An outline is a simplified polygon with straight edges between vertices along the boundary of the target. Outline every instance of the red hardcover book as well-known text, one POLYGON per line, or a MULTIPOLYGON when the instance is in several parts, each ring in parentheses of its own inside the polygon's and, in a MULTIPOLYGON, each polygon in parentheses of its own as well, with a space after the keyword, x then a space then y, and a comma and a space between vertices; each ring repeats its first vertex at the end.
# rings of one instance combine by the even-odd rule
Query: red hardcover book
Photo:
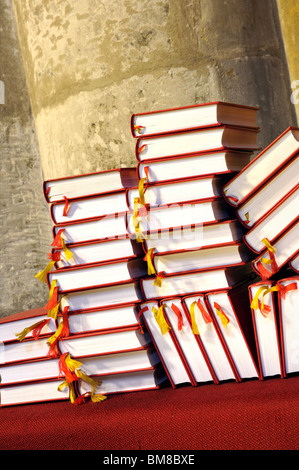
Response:
POLYGON ((298 220, 299 192, 299 183, 296 188, 290 192, 283 198, 263 217, 244 235, 243 239, 250 249, 259 255, 264 250, 268 243, 272 244, 282 233, 298 220))
MULTIPOLYGON (((103 354, 120 352, 121 351, 129 351, 139 347, 150 343, 150 339, 147 335, 141 334, 140 325, 132 327, 125 327, 121 329, 109 330, 71 335, 62 339, 57 341, 57 350, 60 355, 69 352, 72 357, 80 357, 95 356, 103 354)), ((50 335, 38 339, 26 338, 21 342, 17 340, 5 342, 3 348, 3 359, 2 364, 8 364, 25 362, 29 362, 39 359, 45 359, 49 357, 49 347, 48 342, 50 335)))
POLYGON ((70 222, 83 221, 101 217, 101 218, 116 214, 124 214, 127 210, 126 190, 123 190, 118 192, 101 194, 102 195, 90 196, 74 199, 70 199, 66 202, 62 202, 52 203, 50 206, 50 212, 52 220, 54 224, 62 224, 70 222))
MULTIPOLYGON (((156 206, 161 206, 175 204, 180 204, 193 202, 208 198, 219 197, 221 196, 222 188, 224 184, 228 179, 227 175, 210 175, 212 176, 197 177, 190 179, 183 179, 167 182, 149 183, 147 186, 143 196, 145 205, 149 205, 150 209, 156 206)), ((139 188, 135 187, 127 190, 127 205, 130 210, 134 210, 135 201, 139 196, 139 188)))
POLYGON ((250 196, 269 178, 274 176, 276 172, 280 170, 299 150, 299 128, 295 127, 289 127, 279 136, 263 150, 235 176, 227 184, 223 189, 224 196, 228 203, 236 207, 240 206, 250 196))
POLYGON ((251 307, 251 312, 255 337, 260 375, 261 379, 273 376, 283 376, 281 357, 277 308, 276 293, 273 289, 276 282, 269 280, 252 283, 248 288, 249 299, 251 307))
POLYGON ((130 187, 136 186, 138 183, 136 175, 136 168, 122 168, 84 174, 52 179, 43 182, 43 190, 45 198, 48 203, 59 202, 65 202, 65 198, 71 199, 100 194, 117 192, 130 187))
MULTIPOLYGON (((40 308, 33 309, 26 311, 20 312, 6 316, 0 319, 0 342, 3 342, 16 340, 16 334, 20 333, 26 328, 28 328, 35 324, 44 321, 46 321, 40 334, 48 335, 56 331, 56 325, 54 320, 47 317, 47 311, 42 307, 40 308)), ((28 332, 28 337, 32 337, 35 332, 32 330, 28 332)))
POLYGON ((164 253, 168 251, 194 250, 214 246, 214 247, 233 242, 242 242, 245 230, 238 220, 225 220, 220 222, 206 223, 175 228, 162 230, 154 236, 144 240, 144 248, 146 253, 153 248, 155 253, 164 253))
POLYGON ((185 106, 134 114, 131 117, 131 130, 133 137, 148 137, 159 134, 166 134, 178 131, 183 131, 204 127, 219 126, 223 124, 237 125, 255 127, 256 125, 258 108, 254 107, 218 101, 212 102, 185 106))
POLYGON ((180 298, 171 298, 173 299, 163 300, 159 303, 164 306, 164 313, 179 346, 197 385, 207 382, 219 383, 215 374, 212 366, 205 351, 200 342, 196 340, 188 320, 180 298))
POLYGON ((253 153, 248 151, 221 150, 214 152, 207 152, 171 158, 160 159, 143 162, 138 162, 137 167, 137 173, 138 181, 145 177, 148 183, 166 182, 183 179, 191 179, 197 176, 208 176, 221 174, 222 175, 227 174, 232 178, 234 174, 242 170, 251 160, 253 153))
MULTIPOLYGON (((139 325, 138 316, 138 306, 140 301, 136 302, 130 302, 122 304, 105 306, 103 307, 79 310, 76 310, 68 312, 68 325, 70 334, 74 334, 79 332, 84 333, 91 332, 102 331, 127 327, 135 327, 139 325)), ((62 318, 58 316, 57 323, 57 327, 62 319, 62 318)))
POLYGON ((77 221, 53 226, 53 239, 55 240, 59 233, 62 234, 66 244, 98 241, 105 240, 114 240, 115 238, 122 239, 127 237, 127 221, 126 214, 112 214, 107 216, 90 219, 91 220, 77 221))
POLYGON ((258 128, 251 128, 227 126, 220 126, 218 127, 204 128, 195 130, 191 130, 187 132, 180 132, 167 135, 159 135, 151 137, 142 138, 138 138, 135 147, 135 154, 138 161, 148 161, 153 159, 166 158, 172 158, 176 156, 180 156, 194 154, 198 154, 199 152, 229 149, 247 150, 250 151, 258 149, 257 141, 257 137, 259 130, 258 128))
POLYGON ((116 238, 109 240, 103 240, 87 242, 65 244, 72 254, 72 256, 69 260, 65 255, 63 248, 52 248, 52 257, 57 260, 55 264, 56 269, 65 268, 77 265, 83 266, 95 263, 126 260, 136 258, 144 253, 142 249, 138 243, 127 235, 122 238, 116 238))
MULTIPOLYGON (((82 366, 81 370, 88 376, 96 374, 105 375, 132 371, 158 365, 160 361, 157 353, 151 344, 147 345, 141 345, 130 351, 123 351, 117 353, 105 354, 98 356, 71 357, 80 362, 82 366)), ((37 381, 54 379, 60 376, 59 363, 60 357, 56 358, 50 358, 36 359, 29 362, 23 362, 8 364, 0 366, 1 382, 1 386, 15 385, 24 383, 28 383, 37 381)))
POLYGON ((147 330, 158 353, 166 373, 173 388, 175 388, 181 384, 190 384, 194 386, 197 385, 176 338, 173 333, 165 317, 164 310, 161 305, 156 301, 154 300, 150 302, 142 302, 139 307, 139 316, 143 320, 147 330))
POLYGON ((214 323, 207 306, 204 294, 195 295, 191 294, 182 298, 182 304, 188 321, 192 329, 195 339, 200 347, 204 352, 208 359, 209 363, 213 369, 214 379, 215 383, 224 381, 237 380, 236 374, 229 360, 221 342, 214 323))
MULTIPOLYGON (((97 375, 92 377, 97 377, 101 384, 98 393, 110 396, 119 393, 124 393, 149 390, 157 390, 168 384, 167 376, 162 366, 157 366, 146 369, 117 374, 113 374, 106 376, 97 375)), ((85 393, 90 391, 90 387, 87 382, 79 381, 78 389, 82 395, 85 393)))
POLYGON ((250 306, 247 295, 248 283, 244 283, 235 289, 234 288, 222 291, 210 292, 205 294, 206 302, 210 313, 213 318, 216 329, 219 333, 219 337, 235 372, 237 381, 242 381, 246 379, 259 378, 258 362, 253 327, 250 312, 250 306))
POLYGON ((221 290, 229 288, 250 277, 256 277, 250 263, 238 266, 221 268, 199 269, 191 272, 187 271, 176 274, 170 274, 158 273, 158 277, 151 276, 140 280, 140 285, 142 293, 144 299, 164 299, 171 298, 175 296, 185 296, 191 293, 197 294, 217 290, 221 290), (157 281, 157 277, 161 279, 159 284, 157 281))
POLYGON ((268 279, 278 272, 288 261, 293 262, 289 260, 299 253, 299 222, 298 220, 281 234, 270 247, 265 249, 261 254, 252 261, 252 265, 255 270, 261 277, 264 280, 268 279))
POLYGON ((279 171, 272 178, 268 178, 263 185, 256 190, 243 204, 239 205, 236 211, 237 216, 244 225, 249 228, 253 226, 276 206, 280 201, 284 197, 298 186, 299 182, 298 173, 299 175, 299 153, 279 171))
POLYGON ((289 265, 292 270, 299 274, 299 254, 295 255, 289 262, 289 265))
POLYGON ((235 241, 219 245, 203 247, 198 249, 183 249, 175 251, 168 251, 161 253, 157 253, 153 252, 152 261, 154 268, 157 273, 162 272, 166 274, 177 274, 188 270, 189 272, 214 268, 223 268, 242 265, 246 263, 252 259, 252 253, 243 242, 233 242, 235 241))
MULTIPOLYGON (((139 214, 138 219, 141 232, 148 238, 148 234, 154 237, 156 233, 167 230, 171 231, 175 229, 189 226, 190 228, 200 225, 232 219, 232 208, 224 201, 222 197, 215 197, 211 198, 206 198, 199 201, 176 204, 172 204, 151 208, 144 213, 139 214)), ((131 235, 135 235, 134 218, 134 211, 128 211, 126 214, 126 222, 127 232, 131 235)))
POLYGON ((284 376, 299 372, 299 344, 298 340, 299 324, 298 310, 299 300, 299 276, 292 277, 281 279, 276 283, 279 288, 277 293, 278 299, 278 310, 280 330, 280 337, 282 357, 282 368, 284 376))
POLYGON ((89 287, 85 289, 73 290, 62 293, 58 292, 58 300, 60 303, 61 310, 63 311, 65 307, 68 307, 68 312, 88 310, 117 306, 124 304, 140 302, 143 298, 140 289, 139 282, 119 282, 100 287, 89 287))
POLYGON ((140 258, 125 261, 114 260, 112 261, 81 266, 77 266, 50 271, 47 275, 47 278, 49 289, 53 281, 55 281, 60 293, 69 292, 99 287, 105 287, 113 284, 124 283, 136 280, 147 274, 147 270, 146 263, 140 258))
MULTIPOLYGON (((96 391, 95 395, 109 396, 116 393, 122 393, 146 390, 156 390, 167 384, 167 378, 165 372, 158 366, 152 366, 148 368, 129 372, 105 375, 95 375, 90 378, 97 380, 100 385, 96 391)), ((60 379, 56 379, 39 381, 17 385, 6 386, 0 387, 0 407, 13 406, 24 404, 66 400, 70 400, 68 387, 62 387, 64 380, 64 376, 60 379)), ((77 394, 78 397, 91 393, 90 385, 80 379, 76 384, 77 394)))

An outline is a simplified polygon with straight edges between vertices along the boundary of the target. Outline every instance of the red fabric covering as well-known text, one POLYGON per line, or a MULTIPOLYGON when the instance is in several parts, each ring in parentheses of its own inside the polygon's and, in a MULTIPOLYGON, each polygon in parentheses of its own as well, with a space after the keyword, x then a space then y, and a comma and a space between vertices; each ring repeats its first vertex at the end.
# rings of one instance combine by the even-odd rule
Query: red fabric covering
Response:
POLYGON ((286 379, 272 378, 261 382, 256 380, 241 383, 209 384, 196 387, 182 387, 174 390, 169 387, 156 391, 136 392, 111 396, 103 402, 96 404, 90 402, 77 407, 68 402, 55 402, 32 405, 26 405, 1 409, 0 448, 2 450, 133 450, 256 450, 299 450, 299 377, 290 377, 286 379))

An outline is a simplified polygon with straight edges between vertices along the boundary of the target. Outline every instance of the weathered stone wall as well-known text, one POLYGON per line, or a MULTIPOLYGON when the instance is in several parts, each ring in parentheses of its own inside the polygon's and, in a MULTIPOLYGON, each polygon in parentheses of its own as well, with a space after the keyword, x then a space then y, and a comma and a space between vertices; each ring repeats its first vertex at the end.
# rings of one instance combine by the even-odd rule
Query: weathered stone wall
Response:
POLYGON ((20 52, 19 44, 10 0, 1 1, 1 30, 0 34, 1 50, 1 80, 4 85, 4 94, 0 106, 0 211, 1 233, 0 258, 0 316, 45 304, 45 286, 35 279, 34 275, 45 266, 45 257, 49 246, 51 233, 50 228, 49 214, 41 191, 41 187, 43 179, 38 148, 30 106, 30 102, 20 52))
POLYGON ((299 122, 299 53, 298 48, 299 26, 299 0, 277 0, 279 16, 283 39, 283 43, 285 48, 291 84, 292 93, 291 94, 291 100, 295 107, 297 118, 297 122, 299 122))
MULTIPOLYGON (((260 144, 263 148, 288 126, 297 124, 294 104, 291 100, 290 71, 286 58, 277 6, 275 0, 21 0, 12 0, 39 149, 42 172, 45 179, 113 168, 120 166, 135 166, 134 143, 130 133, 130 117, 132 113, 218 100, 259 106, 260 144)), ((26 93, 26 118, 18 135, 27 142, 26 150, 34 162, 34 191, 30 199, 36 201, 33 208, 27 200, 20 209, 27 215, 20 217, 19 223, 28 226, 29 233, 21 232, 2 236, 2 247, 7 250, 24 243, 27 251, 18 263, 15 256, 11 261, 11 270, 18 273, 17 278, 4 273, 10 284, 19 283, 19 287, 13 291, 14 303, 10 310, 28 308, 29 304, 26 290, 37 289, 31 266, 37 266, 42 256, 45 265, 48 251, 48 209, 42 201, 39 157, 32 129, 28 98, 26 93)), ((25 177, 7 168, 7 180, 13 175, 21 188, 25 177)), ((14 189, 4 181, 5 200, 15 197, 14 189)), ((13 41, 16 51, 17 43, 13 31, 3 31, 7 41, 13 41)), ((31 302, 32 307, 40 305, 40 297, 33 296, 31 302)), ((20 69, 20 58, 18 53, 14 59, 20 69)), ((11 3, 7 0, 3 2, 7 9, 11 3)), ((14 100, 20 97, 16 88, 14 100)), ((16 110, 16 119, 20 120, 16 110)))
POLYGON ((276 4, 273 0, 150 0, 94 0, 55 0, 16 0, 14 2, 30 95, 32 102, 44 174, 46 178, 135 164, 132 138, 129 129, 130 115, 135 112, 196 103, 219 99, 260 106, 261 146, 266 144, 295 119, 286 62, 282 42, 276 4))

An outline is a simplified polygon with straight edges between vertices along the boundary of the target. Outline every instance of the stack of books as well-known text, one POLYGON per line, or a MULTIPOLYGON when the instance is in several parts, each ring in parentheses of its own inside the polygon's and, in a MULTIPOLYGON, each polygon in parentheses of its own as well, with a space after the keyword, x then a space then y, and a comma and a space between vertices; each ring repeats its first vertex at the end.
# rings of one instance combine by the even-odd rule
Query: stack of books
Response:
POLYGON ((40 401, 70 399, 72 403, 79 404, 89 397, 94 401, 102 400, 111 393, 158 388, 167 378, 151 339, 139 319, 137 306, 140 301, 139 278, 146 274, 147 266, 143 259, 144 255, 135 239, 129 237, 126 231, 125 220, 127 209, 126 188, 137 185, 136 167, 95 173, 47 181, 44 184, 44 194, 49 205, 53 221, 53 240, 49 263, 44 270, 36 275, 37 279, 47 283, 49 288, 49 299, 45 307, 27 314, 12 315, 3 319, 0 326, 1 356, 1 386, 0 390, 1 406, 40 401))
POLYGON ((299 128, 289 127, 266 148, 224 187, 224 197, 235 208, 238 219, 248 229, 243 239, 255 255, 251 265, 262 280, 249 286, 249 294, 257 348, 260 373, 262 377, 277 375, 284 376, 299 371, 298 336, 299 327, 298 308, 299 217, 298 213, 299 201, 299 128))
POLYGON ((207 104, 132 115, 131 129, 136 142, 137 171, 139 180, 138 188, 127 190, 128 203, 132 213, 127 214, 128 233, 135 234, 143 244, 148 264, 148 276, 140 281, 144 301, 140 306, 140 311, 173 387, 183 383, 196 386, 202 383, 230 380, 240 381, 246 378, 258 377, 257 358, 249 302, 243 302, 244 288, 247 295, 248 284, 256 277, 251 265, 252 253, 243 241, 244 228, 223 196, 223 187, 250 162, 257 147, 257 137, 259 130, 256 126, 257 108, 217 102, 207 104))

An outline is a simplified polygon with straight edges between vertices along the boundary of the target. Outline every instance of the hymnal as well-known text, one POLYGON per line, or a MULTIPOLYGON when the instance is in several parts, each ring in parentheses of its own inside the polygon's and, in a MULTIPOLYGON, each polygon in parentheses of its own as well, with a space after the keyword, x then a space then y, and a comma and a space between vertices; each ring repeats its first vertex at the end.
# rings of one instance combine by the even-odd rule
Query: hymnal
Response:
POLYGON ((137 175, 139 179, 146 178, 149 183, 153 183, 165 181, 169 181, 194 178, 194 176, 205 176, 221 174, 229 174, 231 178, 251 161, 252 152, 243 151, 241 152, 230 150, 222 150, 215 152, 209 152, 194 154, 189 156, 152 160, 145 162, 138 162, 137 167, 137 175))
POLYGON ((263 150, 235 176, 228 182, 224 188, 224 196, 228 202, 234 206, 238 206, 242 203, 268 179, 273 176, 284 165, 299 151, 299 128, 293 127, 288 127, 285 131, 263 150))
POLYGON ((161 253, 169 251, 192 250, 208 247, 214 247, 233 242, 241 242, 245 231, 244 227, 236 220, 224 220, 224 221, 205 224, 189 225, 170 230, 166 229, 157 233, 152 233, 150 237, 145 240, 144 241, 145 252, 153 248, 155 253, 161 253))
POLYGON ((100 194, 116 192, 127 188, 136 186, 138 183, 136 172, 136 168, 132 168, 122 168, 91 173, 52 179, 45 181, 44 180, 43 189, 46 200, 48 203, 59 202, 64 202, 66 198, 71 199, 100 194))
POLYGON ((275 293, 272 289, 275 285, 274 281, 269 280, 265 281, 260 281, 253 284, 248 287, 249 291, 249 299, 251 304, 251 308, 257 351, 260 374, 261 378, 278 375, 282 377, 282 367, 280 351, 279 331, 277 313, 277 306, 275 293))
POLYGON ((276 238, 278 238, 287 228, 298 220, 299 194, 299 183, 296 189, 287 194, 275 207, 263 217, 244 235, 243 239, 250 249, 259 254, 264 250, 266 245, 265 242, 272 244, 276 238))
POLYGON ((265 280, 277 273, 286 263, 298 253, 299 249, 299 222, 298 220, 282 233, 269 248, 267 248, 257 257, 252 261, 252 265, 256 272, 265 280))
POLYGON ((162 315, 165 322, 166 322, 163 311, 157 301, 153 301, 151 302, 145 302, 141 303, 139 312, 151 337, 172 386, 174 388, 180 384, 190 384, 195 385, 194 379, 172 331, 167 324, 167 331, 162 331, 156 318, 158 314, 162 315))
POLYGON ((254 127, 256 126, 256 117, 258 108, 254 107, 224 102, 217 101, 215 102, 205 103, 186 106, 133 114, 131 118, 131 130, 133 137, 138 137, 141 135, 147 137, 152 135, 170 133, 180 130, 188 130, 202 127, 217 126, 225 124, 254 127))
POLYGON ((146 138, 138 138, 136 145, 135 153, 138 161, 147 161, 152 159, 165 158, 171 158, 177 156, 192 154, 200 152, 225 149, 254 150, 258 149, 257 140, 259 129, 255 128, 222 126, 220 127, 207 128, 185 132, 176 133, 168 135, 162 135, 146 138))
POLYGON ((78 266, 56 270, 48 273, 48 281, 49 287, 55 280, 60 293, 74 291, 82 289, 100 287, 123 282, 127 282, 138 279, 141 277, 146 275, 147 271, 146 264, 142 259, 137 258, 127 261, 113 261, 83 266, 78 266))
POLYGON ((198 384, 206 382, 212 382, 219 383, 214 373, 213 369, 205 352, 204 349, 199 347, 199 344, 196 340, 186 316, 185 312, 181 304, 181 298, 172 298, 161 302, 164 308, 164 312, 165 316, 168 320, 169 324, 192 373, 196 383, 198 384))
POLYGON ((229 360, 221 342, 219 334, 216 330, 215 325, 209 312, 204 295, 205 294, 200 294, 196 295, 188 295, 182 299, 182 304, 184 308, 190 325, 193 327, 194 337, 199 344, 204 350, 212 367, 218 382, 230 380, 237 380, 237 376, 231 363, 229 360))
POLYGON ((127 210, 126 191, 114 192, 116 193, 97 195, 98 196, 83 197, 79 199, 72 199, 67 202, 69 209, 65 212, 65 202, 59 202, 51 204, 50 209, 50 213, 54 224, 63 224, 68 222, 83 221, 90 219, 101 217, 104 217, 111 214, 124 214, 127 210))
POLYGON ((247 293, 247 284, 245 294, 243 289, 234 289, 218 292, 210 292, 206 294, 207 303, 209 307, 211 315, 213 316, 216 323, 216 327, 220 333, 220 337, 224 347, 232 361, 237 375, 238 381, 251 378, 259 378, 258 364, 254 334, 248 299, 245 297, 247 293))
POLYGON ((246 265, 227 268, 215 268, 204 270, 199 270, 191 272, 185 272, 178 274, 169 274, 162 275, 161 282, 160 284, 156 283, 154 284, 155 279, 152 277, 141 279, 140 284, 145 299, 162 299, 179 295, 185 296, 191 293, 200 293, 228 288, 236 284, 252 274, 253 270, 250 263, 246 265))
POLYGON ((225 244, 217 246, 205 247, 197 250, 193 249, 189 250, 182 250, 175 252, 168 251, 168 252, 158 254, 154 253, 152 262, 156 272, 163 272, 169 274, 173 274, 185 271, 204 270, 204 269, 233 266, 244 264, 252 258, 252 254, 245 244, 241 242, 239 243, 234 242, 225 244))
POLYGON ((53 258, 57 259, 56 268, 65 268, 77 265, 83 265, 104 262, 108 262, 114 260, 122 260, 134 258, 143 253, 143 251, 138 243, 127 235, 127 237, 89 242, 66 244, 67 248, 71 251, 72 256, 69 260, 65 255, 63 248, 53 248, 52 251, 53 258))
POLYGON ((299 370, 299 343, 298 339, 299 325, 298 307, 299 303, 299 276, 295 276, 289 278, 281 279, 277 282, 278 288, 278 308, 279 316, 280 334, 282 357, 282 367, 284 376, 293 373, 297 373, 299 370))
POLYGON ((299 182, 298 173, 299 175, 299 153, 294 159, 289 162, 273 177, 267 180, 264 185, 257 189, 255 193, 236 209, 236 212, 239 220, 249 228, 251 227, 276 206, 283 197, 297 187, 299 182))
MULTIPOLYGON (((222 188, 227 179, 227 175, 221 175, 202 177, 198 177, 191 179, 183 179, 170 182, 156 183, 147 185, 144 194, 144 205, 148 204, 150 207, 167 205, 186 202, 188 203, 199 200, 221 196, 222 188)), ((127 200, 129 210, 134 210, 134 202, 139 196, 139 188, 132 188, 127 191, 127 200)))

